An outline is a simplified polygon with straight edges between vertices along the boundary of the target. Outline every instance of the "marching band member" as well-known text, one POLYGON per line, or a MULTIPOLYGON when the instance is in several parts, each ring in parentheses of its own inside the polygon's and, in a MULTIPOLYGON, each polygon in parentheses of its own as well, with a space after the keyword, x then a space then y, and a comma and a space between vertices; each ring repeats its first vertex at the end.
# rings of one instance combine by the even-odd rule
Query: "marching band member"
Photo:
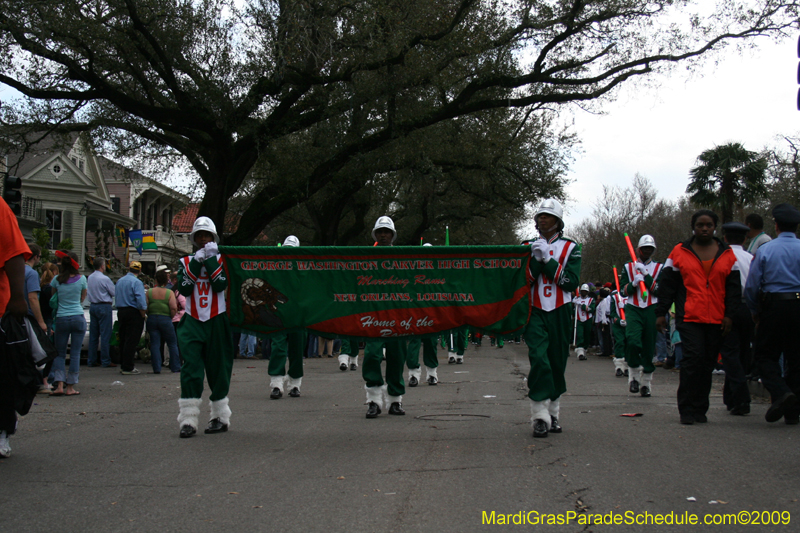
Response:
POLYGON ((530 270, 533 278, 531 315, 524 331, 524 337, 528 347, 530 366, 528 381, 533 437, 538 438, 547 437, 548 433, 562 433, 562 428, 559 423, 561 395, 566 391, 565 370, 569 355, 570 338, 573 324, 572 308, 569 304, 572 300, 572 292, 577 288, 580 276, 581 256, 580 245, 563 235, 563 209, 556 199, 545 199, 537 209, 534 219, 540 237, 531 243, 532 255, 530 270))
POLYGON ((183 257, 180 261, 177 290, 186 298, 185 313, 177 330, 180 353, 184 361, 181 371, 181 398, 179 402, 180 412, 178 418, 181 439, 194 436, 197 430, 205 373, 211 390, 210 401, 210 420, 205 431, 206 435, 228 431, 231 412, 227 395, 230 387, 234 355, 232 339, 226 307, 225 291, 229 282, 219 261, 218 244, 219 238, 213 221, 207 217, 198 217, 193 226, 190 239, 198 248, 194 255, 183 257))
POLYGON ((642 235, 637 246, 637 263, 629 262, 624 265, 621 275, 621 290, 628 296, 625 308, 626 322, 626 362, 629 368, 629 392, 638 393, 643 397, 650 397, 652 390, 652 375, 655 369, 653 362, 656 338, 656 310, 658 299, 655 294, 658 280, 663 264, 651 260, 656 248, 656 243, 651 235, 642 235), (640 287, 641 280, 647 289, 647 297, 645 298, 640 287))

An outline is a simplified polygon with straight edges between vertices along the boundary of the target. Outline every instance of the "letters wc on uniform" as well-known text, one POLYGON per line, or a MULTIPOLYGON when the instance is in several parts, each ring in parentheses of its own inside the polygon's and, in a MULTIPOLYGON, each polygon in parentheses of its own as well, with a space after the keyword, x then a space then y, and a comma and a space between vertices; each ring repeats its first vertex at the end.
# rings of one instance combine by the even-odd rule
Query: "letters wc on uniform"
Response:
POLYGON ((529 246, 363 247, 224 247, 220 248, 230 282, 229 305, 231 326, 238 329, 264 335, 305 328, 317 333, 366 338, 428 335, 465 325, 476 327, 488 332, 507 333, 521 328, 526 324, 530 310, 529 246))

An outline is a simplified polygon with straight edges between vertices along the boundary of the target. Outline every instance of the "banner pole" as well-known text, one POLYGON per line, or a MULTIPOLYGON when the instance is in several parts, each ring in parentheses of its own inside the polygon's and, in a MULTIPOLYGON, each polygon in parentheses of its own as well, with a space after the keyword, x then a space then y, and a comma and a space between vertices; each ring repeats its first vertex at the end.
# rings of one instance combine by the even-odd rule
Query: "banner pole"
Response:
POLYGON ((577 340, 577 334, 578 312, 578 305, 575 305, 575 315, 574 319, 573 338, 573 345, 576 346, 577 340))

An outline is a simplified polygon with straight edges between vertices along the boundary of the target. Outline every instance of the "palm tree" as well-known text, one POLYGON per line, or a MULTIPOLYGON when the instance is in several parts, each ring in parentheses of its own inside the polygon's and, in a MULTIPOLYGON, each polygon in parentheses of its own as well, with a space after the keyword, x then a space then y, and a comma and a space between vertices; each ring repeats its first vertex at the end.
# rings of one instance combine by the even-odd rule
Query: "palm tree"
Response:
POLYGON ((766 173, 767 165, 766 158, 756 152, 748 151, 739 143, 731 143, 703 151, 698 158, 698 165, 690 170, 691 179, 686 191, 694 203, 720 211, 723 223, 733 221, 734 207, 754 202, 767 194, 766 173))

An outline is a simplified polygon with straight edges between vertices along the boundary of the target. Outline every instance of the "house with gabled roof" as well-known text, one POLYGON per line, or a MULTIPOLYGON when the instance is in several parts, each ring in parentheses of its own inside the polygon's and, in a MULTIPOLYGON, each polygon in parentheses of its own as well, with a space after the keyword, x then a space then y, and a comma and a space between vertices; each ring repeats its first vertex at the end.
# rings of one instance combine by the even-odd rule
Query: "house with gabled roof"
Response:
MULTIPOLYGON (((188 197, 117 163, 95 154, 85 134, 49 134, 22 152, 9 154, 4 158, 10 172, 22 179, 23 215, 26 205, 33 203, 37 224, 45 227, 50 236, 48 248, 55 249, 70 238, 73 250, 80 259, 82 270, 89 271, 94 257, 99 255, 106 258, 121 273, 130 260, 141 261, 144 273, 154 273, 158 264, 172 263, 192 249, 187 238, 175 235, 171 230, 172 215, 189 202, 188 197), (135 249, 129 249, 121 230, 140 229, 154 233, 159 250, 148 250, 140 256, 135 249)), ((23 217, 19 217, 21 228, 24 223, 23 217)))
POLYGON ((73 133, 65 135, 47 135, 26 150, 8 154, 6 160, 8 171, 20 177, 24 211, 26 200, 35 202, 40 213, 39 219, 51 237, 46 247, 53 249, 71 242, 72 249, 78 256, 83 270, 89 270, 87 247, 87 233, 94 227, 111 231, 117 226, 130 227, 135 221, 130 217, 114 211, 112 199, 103 179, 98 163, 85 135, 73 133))

